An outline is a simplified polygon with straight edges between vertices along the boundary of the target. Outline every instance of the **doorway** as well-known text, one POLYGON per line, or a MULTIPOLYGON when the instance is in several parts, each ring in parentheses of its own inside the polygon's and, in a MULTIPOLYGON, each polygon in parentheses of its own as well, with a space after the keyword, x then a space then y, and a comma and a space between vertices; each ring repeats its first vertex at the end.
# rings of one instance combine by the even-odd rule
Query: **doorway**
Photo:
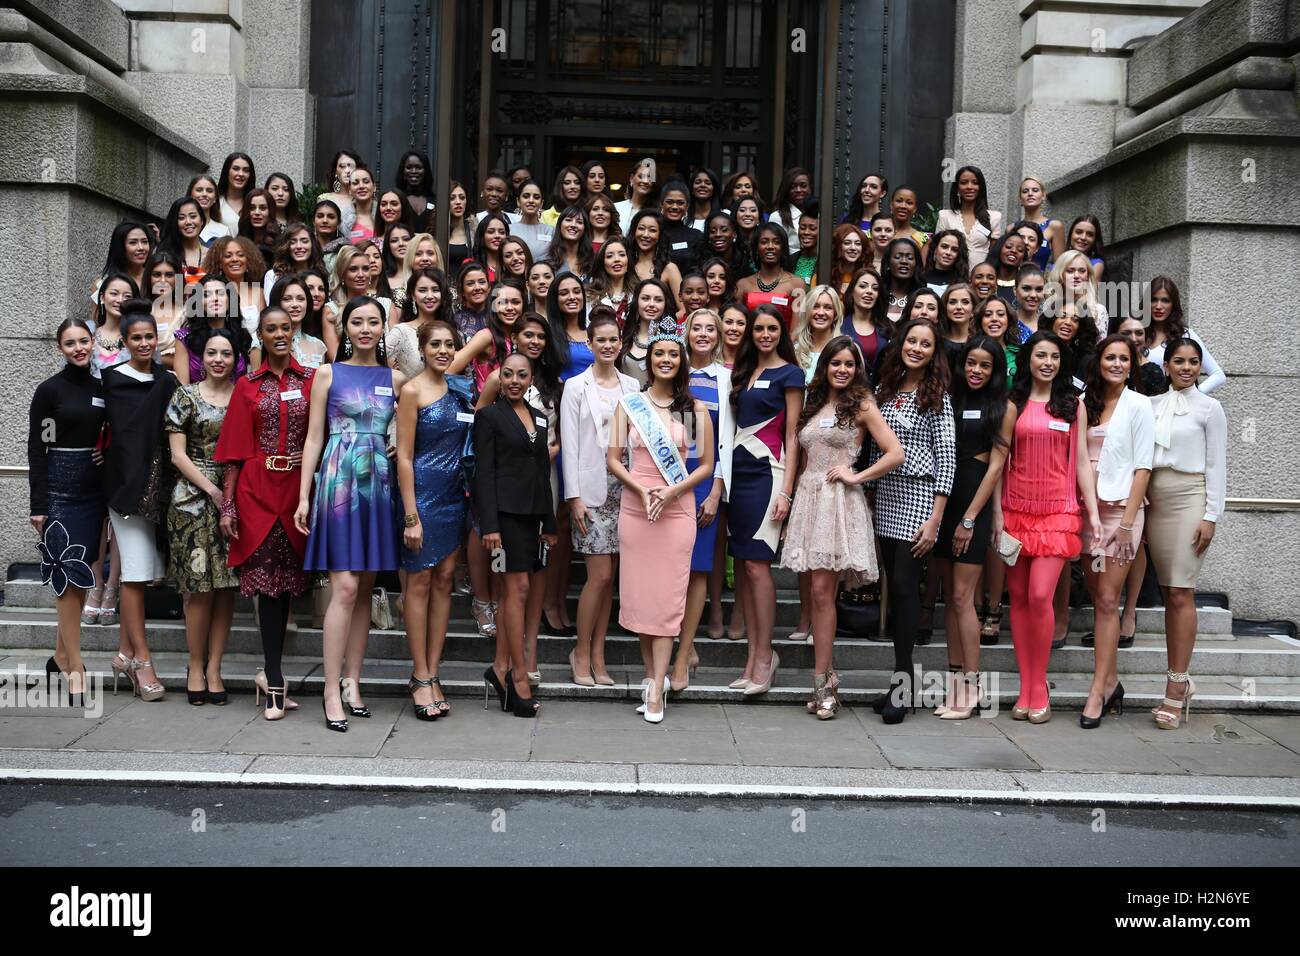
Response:
POLYGON ((655 161, 660 184, 672 179, 686 180, 691 170, 704 164, 704 143, 667 144, 655 141, 627 139, 601 142, 591 137, 552 137, 547 147, 552 159, 549 169, 556 170, 566 165, 579 167, 591 160, 599 161, 605 169, 609 192, 616 201, 626 198, 627 184, 635 167, 642 159, 649 158, 655 161))

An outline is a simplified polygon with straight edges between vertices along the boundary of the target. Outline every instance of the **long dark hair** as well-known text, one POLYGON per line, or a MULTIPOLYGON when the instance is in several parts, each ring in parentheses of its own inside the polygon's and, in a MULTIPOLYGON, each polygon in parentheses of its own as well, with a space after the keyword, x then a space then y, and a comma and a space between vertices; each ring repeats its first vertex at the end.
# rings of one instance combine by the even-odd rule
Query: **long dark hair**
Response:
MULTIPOLYGON (((347 325, 351 315, 359 308, 366 305, 373 305, 379 312, 381 320, 385 313, 382 304, 374 297, 362 294, 351 298, 346 304, 338 321, 339 336, 341 340, 338 357, 340 361, 353 357, 355 349, 347 332, 347 325)), ((385 335, 381 334, 378 336, 376 359, 379 366, 387 366, 385 335)))
POLYGON ((624 277, 625 292, 632 284, 632 280, 635 279, 633 245, 628 239, 620 235, 611 235, 602 245, 600 251, 594 254, 590 271, 589 288, 592 293, 603 295, 609 292, 608 284, 609 275, 605 267, 605 259, 608 249, 615 245, 623 248, 628 260, 628 270, 624 277))
POLYGON ((961 199, 959 194, 958 183, 964 172, 971 172, 975 176, 979 189, 974 206, 975 216, 978 222, 987 229, 992 229, 988 208, 987 193, 987 187, 984 175, 978 166, 968 165, 959 168, 950 186, 949 195, 949 206, 951 210, 961 213, 961 199))
POLYGON ((226 198, 230 187, 230 170, 235 160, 242 159, 246 161, 249 167, 249 177, 248 182, 244 189, 244 195, 256 187, 257 181, 253 159, 245 152, 232 152, 225 158, 217 184, 217 194, 218 204, 221 199, 226 198))
POLYGON ((426 278, 431 280, 440 288, 441 298, 435 318, 445 318, 449 320, 453 310, 451 291, 446 277, 442 271, 435 268, 424 268, 413 270, 405 285, 406 296, 401 309, 400 322, 404 323, 415 320, 419 314, 415 292, 419 279, 426 278))
POLYGON ((585 175, 577 166, 567 165, 560 169, 554 180, 552 192, 550 198, 550 207, 559 210, 568 208, 572 203, 564 197, 562 188, 564 179, 570 172, 578 176, 580 192, 574 203, 580 203, 585 195, 585 175))
POLYGON ((271 267, 278 279, 279 278, 316 267, 325 272, 323 255, 313 228, 307 224, 299 221, 291 221, 280 232, 275 242, 271 267), (308 234, 311 244, 311 255, 305 265, 298 264, 290 258, 289 246, 291 238, 304 231, 308 234))
POLYGON ((251 346, 251 338, 242 327, 238 288, 218 273, 206 275, 193 295, 183 327, 188 330, 185 345, 191 354, 201 356, 211 330, 210 320, 218 318, 223 320, 223 327, 235 344, 237 355, 247 360, 251 346), (226 314, 209 316, 205 310, 203 290, 211 283, 221 286, 227 298, 226 314))
POLYGON ((982 436, 996 447, 1002 446, 1001 427, 1007 404, 1007 365, 1005 351, 996 340, 981 334, 972 334, 959 352, 951 388, 951 400, 955 418, 960 421, 964 410, 979 409, 982 436), (964 372, 965 363, 970 353, 982 349, 992 357, 993 365, 992 373, 983 386, 971 391, 964 372))
POLYGON ((849 210, 844 222, 860 226, 866 208, 861 198, 862 187, 868 178, 878 178, 882 185, 881 201, 878 207, 878 211, 883 212, 884 201, 888 194, 888 183, 883 173, 873 172, 862 175, 850 201, 849 210))
POLYGON ((533 311, 525 311, 521 316, 516 327, 516 331, 522 331, 529 323, 544 328, 546 344, 541 354, 534 363, 534 382, 545 403, 554 407, 562 395, 561 371, 568 361, 561 357, 553 330, 547 318, 533 311))
POLYGON ((930 265, 924 270, 925 281, 946 284, 966 282, 969 276, 969 263, 968 246, 965 235, 959 229, 937 231, 928 244, 930 265), (939 241, 948 236, 954 237, 958 244, 958 252, 953 264, 948 270, 940 270, 935 263, 935 254, 939 241))
POLYGON ((565 241, 562 236, 562 223, 566 218, 577 217, 583 222, 583 229, 577 243, 577 258, 580 275, 590 276, 594 257, 594 251, 590 235, 591 229, 586 209, 579 203, 563 207, 556 220, 552 237, 545 256, 557 270, 567 264, 565 241))
POLYGON ((111 233, 108 251, 104 267, 101 272, 101 276, 107 276, 116 272, 130 275, 131 267, 126 251, 126 242, 129 235, 132 231, 139 230, 143 232, 150 243, 151 251, 153 244, 149 230, 143 225, 137 222, 123 222, 116 225, 111 233))
POLYGON ((492 337, 493 345, 493 357, 498 364, 503 361, 508 352, 513 334, 518 329, 527 305, 527 290, 525 284, 516 278, 509 277, 499 281, 491 291, 491 302, 486 327, 492 337), (496 305, 496 298, 502 289, 510 289, 520 294, 521 304, 520 315, 513 330, 508 332, 502 324, 499 317, 499 311, 496 305))
POLYGON ((323 266, 314 266, 296 274, 295 278, 303 280, 305 288, 307 276, 313 276, 319 279, 322 283, 326 292, 325 300, 319 309, 314 306, 311 297, 310 289, 308 288, 309 301, 308 312, 302 323, 302 329, 305 333, 323 341, 324 311, 330 300, 329 292, 330 286, 328 273, 323 266))
MULTIPOLYGON (((200 202, 187 195, 174 201, 166 215, 156 249, 170 253, 184 264, 183 238, 180 233, 178 221, 181 210, 188 205, 194 206, 198 211, 201 224, 206 222, 206 216, 200 202)), ((196 240, 202 246, 196 235, 196 240)))
POLYGON ((338 221, 333 239, 329 241, 332 243, 344 238, 342 234, 342 215, 341 210, 337 203, 330 199, 319 199, 313 207, 312 214, 312 220, 310 225, 314 239, 316 235, 315 214, 323 206, 328 206, 335 211, 338 221))
POLYGON ((713 256, 704 260, 700 268, 701 273, 705 275, 707 280, 708 271, 715 266, 720 266, 724 269, 725 285, 720 304, 725 303, 733 297, 734 293, 735 282, 731 266, 724 260, 716 256, 713 256))
MULTIPOLYGON (((1149 315, 1150 299, 1157 292, 1162 291, 1167 292, 1171 300, 1170 314, 1164 322, 1166 342, 1171 343, 1186 336, 1187 328, 1179 289, 1173 279, 1163 274, 1153 278, 1148 285, 1147 315, 1149 315)), ((1146 328, 1146 339, 1148 346, 1153 345, 1153 333, 1156 323, 1150 320, 1146 328)))
POLYGON ((809 171, 801 167, 792 167, 786 170, 778 186, 776 195, 773 202, 773 213, 780 218, 781 223, 787 231, 793 227, 792 207, 798 208, 788 196, 796 178, 800 176, 806 176, 811 187, 813 177, 809 171))
POLYGON ((829 362, 841 352, 847 350, 854 354, 856 367, 854 375, 848 386, 841 393, 835 405, 835 421, 837 427, 844 427, 855 420, 863 400, 874 400, 867 377, 864 357, 855 340, 849 335, 837 335, 829 341, 820 354, 798 423, 798 429, 802 430, 820 411, 829 399, 831 388, 828 377, 829 362))
POLYGON ((871 318, 873 324, 881 336, 890 335, 890 324, 887 313, 888 303, 888 293, 880 273, 873 266, 865 266, 855 273, 847 286, 844 298, 845 314, 851 321, 856 312, 856 288, 863 275, 870 275, 875 279, 877 286, 877 298, 870 310, 871 318))
MULTIPOLYGON (((486 229, 489 223, 495 221, 500 222, 504 227, 508 237, 511 226, 508 219, 503 213, 485 213, 477 224, 471 253, 472 257, 486 267, 488 261, 487 256, 487 251, 484 246, 486 229)), ((500 249, 498 247, 497 256, 500 262, 500 249)), ((504 271, 504 263, 501 263, 502 271, 504 271)))
POLYGON ((901 324, 893 338, 888 343, 878 360, 876 398, 882 405, 898 395, 906 377, 907 368, 901 355, 908 335, 913 329, 922 328, 929 330, 934 337, 935 347, 916 392, 916 408, 922 412, 941 412, 950 377, 949 364, 942 352, 942 340, 938 326, 924 319, 913 319, 901 324))
POLYGON ((287 289, 294 286, 300 287, 306 299, 307 306, 300 327, 304 334, 320 339, 320 335, 307 330, 307 324, 313 313, 311 292, 303 275, 294 274, 283 277, 276 282, 271 291, 269 306, 283 309, 282 302, 287 289))
POLYGON ((558 287, 561 281, 577 281, 582 291, 582 304, 579 316, 579 328, 586 330, 588 313, 587 296, 587 288, 581 277, 572 273, 565 273, 554 278, 547 299, 547 317, 550 334, 563 367, 567 367, 571 361, 570 344, 566 328, 565 318, 558 301, 558 287))
POLYGON ((201 181, 206 180, 212 184, 214 192, 214 201, 211 209, 204 209, 200 203, 205 226, 214 221, 219 221, 219 200, 218 185, 216 179, 207 173, 201 173, 191 178, 185 191, 185 196, 193 198, 194 187, 201 181))
MULTIPOLYGON (((663 293, 665 301, 664 316, 675 316, 677 311, 676 299, 668 285, 659 278, 651 278, 638 281, 632 289, 631 298, 624 320, 622 335, 622 342, 618 359, 621 362, 633 346, 640 326, 639 299, 641 290, 648 285, 656 287, 663 293)), ((556 290, 552 287, 552 300, 556 290)))
POLYGON ((635 275, 635 265, 641 254, 641 250, 636 238, 636 230, 642 220, 648 218, 653 218, 659 229, 658 239, 652 255, 653 275, 656 279, 660 277, 669 261, 669 248, 666 234, 667 230, 666 220, 657 209, 642 208, 632 218, 626 235, 634 252, 630 264, 629 272, 635 275))
POLYGON ((759 353, 754 341, 753 330, 759 315, 775 319, 781 331, 775 351, 779 357, 795 367, 799 366, 790 331, 783 314, 777 307, 766 302, 756 307, 747 317, 746 327, 732 374, 732 386, 729 399, 733 406, 737 405, 759 363, 759 353))
POLYGON ((1074 248, 1070 243, 1070 238, 1076 226, 1082 222, 1087 222, 1093 226, 1095 233, 1095 238, 1089 249, 1084 253, 1091 258, 1104 259, 1105 251, 1101 225, 1098 217, 1092 214, 1086 214, 1075 217, 1066 233, 1066 242, 1067 248, 1074 248))
POLYGON ((579 198, 579 203, 585 203, 588 199, 593 198, 597 195, 608 195, 609 180, 607 166, 601 159, 592 159, 585 162, 580 169, 582 192, 579 198), (606 174, 606 186, 602 192, 594 194, 587 191, 587 179, 590 171, 599 166, 606 174))
POLYGON ((689 187, 688 200, 687 223, 696 218, 694 214, 696 199, 694 193, 695 179, 702 174, 710 180, 713 190, 710 200, 710 207, 709 214, 703 218, 707 219, 721 209, 721 182, 717 173, 709 167, 699 166, 690 171, 687 182, 689 187))
MULTIPOLYGON (((377 223, 383 222, 382 217, 379 213, 379 206, 384 196, 391 193, 397 196, 399 203, 400 214, 393 224, 401 224, 405 226, 414 234, 419 231, 417 223, 417 217, 405 193, 401 188, 390 187, 378 191, 375 200, 375 218, 377 223)), ((385 224, 386 228, 391 224, 385 224)))
POLYGON ((1123 342, 1127 347, 1130 359, 1130 374, 1124 386, 1139 393, 1139 357, 1135 346, 1127 337, 1117 334, 1108 334, 1097 346, 1096 350, 1088 364, 1085 380, 1085 391, 1083 399, 1090 428, 1100 424, 1100 419, 1106 399, 1107 385, 1102 378, 1101 368, 1103 354, 1110 345, 1123 342))
POLYGON ((1032 353, 1039 342, 1046 342, 1056 347, 1061 357, 1057 372, 1051 384, 1051 392, 1046 411, 1053 417, 1067 421, 1075 421, 1078 399, 1065 366, 1066 348, 1059 338, 1051 332, 1039 331, 1030 336, 1022 346, 1009 397, 1020 413, 1024 411, 1032 389, 1031 366, 1032 353))
MULTIPOLYGON (((285 215, 286 223, 300 222, 302 219, 298 196, 293 179, 286 173, 276 172, 269 175, 262 188, 268 189, 272 180, 277 179, 283 180, 288 188, 289 198, 285 208, 285 215)), ((271 206, 271 213, 273 220, 276 216, 277 207, 273 200, 271 206)))

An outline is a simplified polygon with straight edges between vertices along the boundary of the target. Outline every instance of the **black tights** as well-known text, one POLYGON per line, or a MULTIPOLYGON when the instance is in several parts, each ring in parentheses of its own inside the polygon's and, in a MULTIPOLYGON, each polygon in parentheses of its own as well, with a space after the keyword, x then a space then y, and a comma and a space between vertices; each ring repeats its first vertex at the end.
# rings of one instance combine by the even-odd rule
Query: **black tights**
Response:
POLYGON ((908 686, 909 704, 913 680, 913 649, 920 616, 920 588, 925 559, 917 559, 911 553, 913 543, 881 537, 879 541, 883 559, 883 569, 886 575, 893 628, 893 643, 895 655, 895 673, 892 685, 902 680, 908 686))
POLYGON ((286 629, 293 598, 289 593, 277 597, 259 596, 259 625, 263 647, 266 678, 269 687, 276 688, 283 687, 282 658, 286 629))

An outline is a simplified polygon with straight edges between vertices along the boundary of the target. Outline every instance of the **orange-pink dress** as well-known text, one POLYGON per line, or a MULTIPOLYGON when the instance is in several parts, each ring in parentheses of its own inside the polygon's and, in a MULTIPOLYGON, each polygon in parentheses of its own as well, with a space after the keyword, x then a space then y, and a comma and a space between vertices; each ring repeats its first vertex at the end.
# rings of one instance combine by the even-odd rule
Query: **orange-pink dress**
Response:
MULTIPOLYGON (((675 636, 679 633, 684 615, 696 530, 695 500, 693 494, 681 495, 664 508, 654 523, 649 521, 640 495, 626 492, 622 495, 618 527, 620 559, 619 580, 619 623, 626 631, 647 636, 675 636)), ((634 426, 628 429, 628 442, 631 452, 630 471, 637 482, 647 488, 662 487, 666 484, 634 426)), ((685 462, 687 441, 685 426, 674 421, 671 426, 672 438, 685 462)))
POLYGON ((1022 554, 1031 557, 1049 557, 1076 558, 1081 550, 1080 531, 1082 525, 1076 480, 1077 436, 1075 419, 1068 422, 1052 417, 1047 410, 1047 403, 1029 400, 1018 417, 1004 476, 1002 502, 1005 532, 1022 542, 1022 554))

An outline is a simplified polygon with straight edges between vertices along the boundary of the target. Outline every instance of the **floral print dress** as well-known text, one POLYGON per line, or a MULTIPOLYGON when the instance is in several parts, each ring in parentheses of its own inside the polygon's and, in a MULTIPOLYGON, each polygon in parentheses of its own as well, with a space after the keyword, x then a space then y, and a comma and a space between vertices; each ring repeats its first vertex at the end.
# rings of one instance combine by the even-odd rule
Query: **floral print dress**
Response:
MULTIPOLYGON (((182 475, 178 475, 166 516, 169 551, 168 579, 183 593, 199 593, 238 587, 238 575, 229 567, 226 541, 219 530, 220 514, 217 506, 207 495, 182 475)), ((197 383, 178 388, 173 394, 164 418, 164 431, 186 435, 186 453, 195 466, 214 484, 221 488, 223 468, 213 460, 227 407, 213 405, 203 399, 197 383)))

